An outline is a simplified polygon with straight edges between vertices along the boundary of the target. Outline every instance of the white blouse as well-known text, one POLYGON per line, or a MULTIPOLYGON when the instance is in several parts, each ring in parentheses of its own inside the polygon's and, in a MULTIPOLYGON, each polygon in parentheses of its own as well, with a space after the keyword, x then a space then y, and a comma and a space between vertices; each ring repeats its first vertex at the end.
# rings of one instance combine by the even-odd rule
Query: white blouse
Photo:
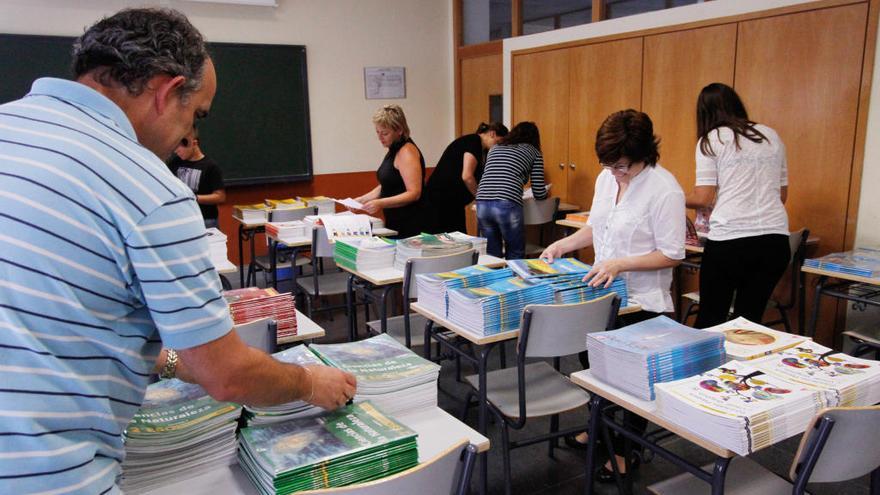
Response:
POLYGON ((770 234, 789 234, 788 217, 780 196, 781 187, 788 184, 785 148, 778 135, 772 128, 759 124, 754 127, 767 137, 767 141, 756 143, 739 135, 739 150, 735 144, 733 131, 725 126, 709 132, 708 137, 715 156, 703 155, 698 142, 696 149, 696 186, 717 186, 715 205, 710 217, 708 239, 719 241, 770 234))
MULTIPOLYGON (((686 229, 684 193, 673 175, 659 164, 653 167, 647 167, 633 178, 620 200, 615 204, 619 187, 611 171, 603 170, 596 180, 595 191, 588 223, 593 228, 593 242, 596 262, 624 257, 645 255, 658 250, 667 257, 675 260, 684 259, 686 229)), ((624 272, 620 276, 625 279, 630 302, 640 305, 645 311, 658 312, 672 312, 674 308, 670 291, 672 280, 672 267, 657 270, 624 272)))

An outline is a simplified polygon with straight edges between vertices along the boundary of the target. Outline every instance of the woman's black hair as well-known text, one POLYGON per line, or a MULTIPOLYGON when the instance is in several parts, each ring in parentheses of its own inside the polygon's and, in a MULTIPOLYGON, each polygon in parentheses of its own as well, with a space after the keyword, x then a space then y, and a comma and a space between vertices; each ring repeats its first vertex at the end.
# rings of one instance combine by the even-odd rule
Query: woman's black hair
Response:
POLYGON ((503 137, 507 135, 509 131, 507 127, 503 124, 499 122, 491 122, 489 123, 481 122, 475 132, 475 134, 482 134, 489 131, 494 131, 497 137, 503 137))
POLYGON ((734 89, 724 83, 711 83, 702 89, 698 98, 696 111, 697 135, 701 153, 708 156, 715 156, 708 138, 710 132, 720 127, 728 127, 733 131, 736 148, 740 150, 739 135, 757 143, 770 140, 755 127, 755 122, 749 120, 744 104, 734 89))
POLYGON ((523 143, 530 144, 540 151, 540 137, 538 128, 534 122, 525 121, 517 124, 510 131, 501 141, 501 144, 511 145, 523 143))

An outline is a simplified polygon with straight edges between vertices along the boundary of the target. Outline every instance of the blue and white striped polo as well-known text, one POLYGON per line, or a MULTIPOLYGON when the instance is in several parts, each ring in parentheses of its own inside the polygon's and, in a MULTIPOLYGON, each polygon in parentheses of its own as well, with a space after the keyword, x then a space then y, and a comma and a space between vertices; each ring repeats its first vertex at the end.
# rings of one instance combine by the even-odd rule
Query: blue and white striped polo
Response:
POLYGON ((138 143, 133 127, 121 109, 110 100, 87 86, 59 79, 39 79, 25 98, 0 106, 0 493, 113 493, 124 455, 121 433, 141 403, 150 372, 161 345, 182 349, 207 343, 226 334, 232 326, 216 272, 209 259, 202 218, 192 192, 170 173, 162 161, 138 143))

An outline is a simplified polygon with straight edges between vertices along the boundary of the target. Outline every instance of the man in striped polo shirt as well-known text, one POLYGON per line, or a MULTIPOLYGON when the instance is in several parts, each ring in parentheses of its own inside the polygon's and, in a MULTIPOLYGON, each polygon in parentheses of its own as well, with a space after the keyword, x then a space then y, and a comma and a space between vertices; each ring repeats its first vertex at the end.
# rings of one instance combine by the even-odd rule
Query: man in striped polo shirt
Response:
POLYGON ((179 13, 169 10, 131 9, 99 21, 77 40, 74 49, 74 81, 39 78, 25 98, 0 106, 0 444, 0 493, 114 493, 123 457, 122 432, 141 403, 149 375, 157 364, 171 373, 175 359, 159 348, 176 348, 186 378, 199 383, 216 399, 263 406, 303 399, 325 408, 336 408, 355 394, 354 377, 333 368, 284 365, 243 344, 233 331, 218 277, 209 259, 202 218, 192 192, 170 174, 164 162, 197 119, 207 115, 216 89, 216 75, 199 32, 179 13))

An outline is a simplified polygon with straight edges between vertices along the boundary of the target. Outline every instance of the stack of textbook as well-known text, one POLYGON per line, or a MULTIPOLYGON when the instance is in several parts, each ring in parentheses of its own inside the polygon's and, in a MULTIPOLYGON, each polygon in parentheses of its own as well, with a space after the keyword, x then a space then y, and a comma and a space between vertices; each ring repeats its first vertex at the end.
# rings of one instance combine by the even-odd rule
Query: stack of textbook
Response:
MULTIPOLYGON (((272 406, 257 407, 244 405, 244 418, 248 426, 252 426, 277 423, 297 418, 313 416, 324 410, 301 400, 297 400, 288 403, 272 406)), ((278 361, 304 366, 324 364, 306 345, 299 345, 272 355, 278 361)))
POLYGON ((604 284, 597 287, 591 287, 585 282, 581 281, 581 276, 574 277, 560 277, 556 280, 549 281, 554 292, 554 301, 558 304, 570 304, 584 302, 605 296, 610 293, 614 293, 619 297, 620 303, 620 307, 626 307, 628 304, 628 295, 625 281, 621 278, 615 278, 611 286, 605 288, 604 284))
POLYGON ((258 204, 244 205, 233 205, 233 217, 234 217, 245 223, 265 223, 268 219, 268 213, 270 208, 264 203, 256 203, 258 204))
POLYGON ((277 336, 281 338, 296 335, 297 331, 296 315, 293 297, 290 293, 279 294, 274 288, 265 289, 254 287, 231 290, 222 293, 228 304, 234 324, 241 325, 263 318, 273 318, 277 324, 277 336))
POLYGON ((543 259, 530 259, 508 260, 507 266, 521 277, 528 280, 549 279, 564 276, 585 275, 591 270, 591 266, 574 258, 558 258, 551 263, 543 259))
POLYGON ((695 375, 714 368, 725 362, 724 339, 723 334, 686 327, 665 316, 660 316, 617 330, 587 334, 587 347, 589 354, 591 373, 599 379, 643 400, 653 400, 655 396, 655 384, 677 380, 695 375))
POLYGON ((307 206, 305 202, 296 199, 290 198, 288 199, 265 199, 266 205, 275 210, 289 210, 306 208, 307 206))
POLYGON ((754 323, 742 316, 732 320, 713 327, 705 328, 706 331, 722 333, 725 337, 725 350, 728 358, 742 361, 755 359, 790 348, 807 341, 807 337, 782 332, 754 323))
POLYGON ((324 215, 333 214, 336 212, 335 201, 331 198, 324 196, 317 196, 313 197, 299 197, 298 200, 305 202, 308 207, 317 207, 319 215, 324 215))
POLYGON ((311 345, 311 350, 327 364, 353 374, 357 379, 357 392, 354 398, 355 402, 370 401, 386 413, 395 414, 430 409, 437 406, 437 382, 440 366, 424 359, 405 347, 387 334, 381 334, 372 338, 350 343, 311 345))
POLYGON ((494 282, 484 287, 447 290, 448 308, 447 316, 449 320, 462 328, 479 336, 491 335, 519 328, 522 312, 525 306, 531 304, 553 304, 553 291, 549 284, 529 281, 516 277, 513 277, 494 282))
POLYGON ((880 249, 866 248, 858 248, 851 251, 830 254, 816 259, 806 259, 803 265, 808 267, 869 278, 880 278, 880 249))
POLYGON ((140 493, 179 481, 213 469, 235 463, 237 421, 241 413, 241 407, 235 404, 218 402, 213 399, 199 386, 173 379, 161 381, 148 386, 143 405, 126 428, 124 436, 126 455, 123 465, 123 478, 122 487, 126 493, 140 493))
POLYGON ((343 486, 382 478, 415 466, 418 462, 418 451, 415 433, 367 402, 344 407, 317 417, 298 419, 279 424, 244 428, 241 432, 240 464, 245 472, 262 494, 285 495, 299 491, 343 486))
POLYGON ((754 366, 755 362, 730 361, 722 366, 685 379, 656 385, 658 413, 677 424, 687 425, 689 430, 736 453, 744 456, 804 431, 816 413, 827 405, 821 391, 776 376, 764 373, 754 366))
POLYGON ((418 304, 440 316, 447 317, 447 294, 449 290, 454 289, 485 286, 499 280, 513 277, 513 273, 509 268, 493 269, 480 265, 475 265, 452 271, 430 274, 416 274, 416 282, 418 290, 418 304))
POLYGON ((805 341, 798 345, 750 362, 751 365, 760 370, 798 384, 822 390, 826 397, 826 402, 831 406, 868 406, 880 403, 880 362, 853 357, 836 351, 811 341, 805 341))
POLYGON ((208 244, 209 242, 209 256, 213 265, 217 267, 225 265, 228 263, 227 252, 227 236, 218 229, 213 227, 206 229, 208 244))
POLYGON ((448 236, 456 241, 469 242, 477 253, 481 255, 486 255, 488 238, 473 236, 457 231, 447 233, 448 236))
POLYGON ((266 232, 273 237, 281 242, 285 240, 299 239, 311 241, 312 236, 311 233, 312 226, 301 220, 294 220, 283 222, 270 222, 265 225, 266 232))
POLYGON ((547 282, 551 284, 554 292, 554 301, 559 304, 568 304, 588 301, 613 293, 617 294, 620 300, 620 307, 626 307, 628 299, 626 284, 623 278, 615 278, 611 285, 607 288, 602 285, 598 287, 591 287, 581 279, 591 270, 592 266, 573 258, 557 258, 551 264, 543 259, 508 260, 508 267, 521 277, 528 280, 547 282))
POLYGON ((377 237, 341 239, 334 243, 334 259, 338 265, 352 270, 360 271, 393 267, 395 255, 395 241, 377 237))
POLYGON ((407 260, 414 257, 436 257, 457 254, 472 249, 473 245, 470 241, 456 240, 446 234, 420 234, 409 238, 399 240, 397 244, 397 249, 395 258, 394 267, 400 270, 404 270, 407 260))

